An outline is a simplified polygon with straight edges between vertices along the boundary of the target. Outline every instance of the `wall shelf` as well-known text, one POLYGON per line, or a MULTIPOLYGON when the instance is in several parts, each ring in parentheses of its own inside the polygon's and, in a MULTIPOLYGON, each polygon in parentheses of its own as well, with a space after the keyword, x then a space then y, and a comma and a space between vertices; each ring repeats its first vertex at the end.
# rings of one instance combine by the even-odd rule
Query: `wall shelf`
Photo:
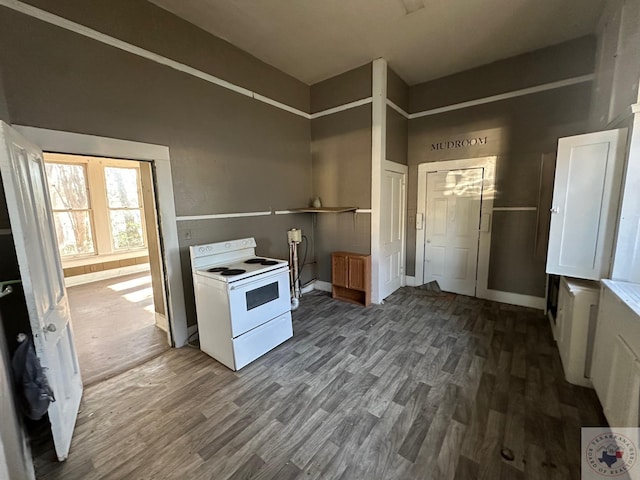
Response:
POLYGON ((301 208, 295 208, 290 210, 294 212, 309 213, 333 213, 354 212, 357 210, 357 207, 321 207, 317 208, 311 207, 305 207, 301 208))

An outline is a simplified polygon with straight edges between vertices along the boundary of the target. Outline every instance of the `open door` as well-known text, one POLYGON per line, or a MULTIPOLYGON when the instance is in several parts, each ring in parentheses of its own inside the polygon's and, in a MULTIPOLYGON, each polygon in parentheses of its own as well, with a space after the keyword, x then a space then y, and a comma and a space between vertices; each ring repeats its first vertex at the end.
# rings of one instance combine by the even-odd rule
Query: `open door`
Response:
POLYGON ((36 353, 46 373, 56 399, 50 406, 48 412, 57 456, 60 461, 67 459, 82 394, 82 385, 70 319, 70 315, 45 173, 43 156, 40 149, 26 140, 4 122, 0 122, 0 173, 2 177, 11 226, 36 353))
POLYGON ((386 162, 382 175, 380 231, 382 249, 379 274, 379 295, 382 300, 389 296, 403 285, 404 266, 405 200, 405 186, 408 166, 386 162))

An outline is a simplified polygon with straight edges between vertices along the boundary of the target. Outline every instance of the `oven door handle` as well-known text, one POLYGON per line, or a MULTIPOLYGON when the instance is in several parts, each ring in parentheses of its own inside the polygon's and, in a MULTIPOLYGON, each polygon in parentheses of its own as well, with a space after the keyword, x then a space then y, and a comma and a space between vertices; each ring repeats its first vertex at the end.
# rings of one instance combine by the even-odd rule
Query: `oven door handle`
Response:
POLYGON ((260 283, 264 282, 281 275, 284 273, 289 273, 289 269, 283 269, 272 275, 266 276, 262 276, 252 281, 238 285, 230 285, 229 290, 243 289, 248 286, 256 283, 260 283))

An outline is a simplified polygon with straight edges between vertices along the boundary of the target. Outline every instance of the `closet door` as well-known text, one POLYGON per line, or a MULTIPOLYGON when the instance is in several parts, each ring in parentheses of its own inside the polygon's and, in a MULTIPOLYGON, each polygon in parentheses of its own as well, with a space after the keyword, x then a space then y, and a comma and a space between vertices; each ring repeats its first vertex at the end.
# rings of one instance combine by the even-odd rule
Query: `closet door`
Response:
POLYGON ((617 211, 619 202, 626 141, 626 128, 564 138, 559 140, 552 208, 549 244, 546 273, 596 280, 609 277, 617 211))

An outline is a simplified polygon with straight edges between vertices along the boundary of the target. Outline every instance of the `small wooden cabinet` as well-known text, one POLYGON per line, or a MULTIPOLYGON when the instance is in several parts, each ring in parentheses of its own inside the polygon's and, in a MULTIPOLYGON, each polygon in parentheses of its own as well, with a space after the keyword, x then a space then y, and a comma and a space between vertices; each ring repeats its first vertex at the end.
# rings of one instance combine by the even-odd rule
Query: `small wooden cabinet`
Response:
POLYGON ((371 302, 371 256, 354 253, 344 252, 334 252, 332 255, 332 297, 365 306, 368 306, 371 302))

